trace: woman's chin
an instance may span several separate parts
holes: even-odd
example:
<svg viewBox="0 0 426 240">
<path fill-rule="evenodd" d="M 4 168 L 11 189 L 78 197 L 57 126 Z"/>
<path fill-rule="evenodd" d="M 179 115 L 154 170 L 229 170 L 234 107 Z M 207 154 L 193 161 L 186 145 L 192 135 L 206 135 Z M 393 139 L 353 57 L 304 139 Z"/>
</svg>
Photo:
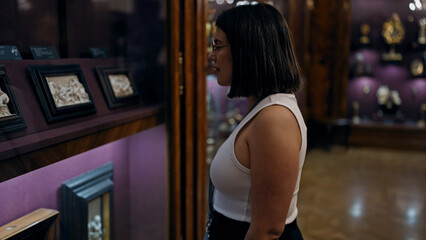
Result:
<svg viewBox="0 0 426 240">
<path fill-rule="evenodd" d="M 225 87 L 230 86 L 230 83 L 228 81 L 224 80 L 218 76 L 217 78 L 217 82 L 219 86 Z"/>
<path fill-rule="evenodd" d="M 228 84 L 224 84 L 223 82 L 217 81 L 219 86 L 225 87 L 230 86 Z"/>
</svg>

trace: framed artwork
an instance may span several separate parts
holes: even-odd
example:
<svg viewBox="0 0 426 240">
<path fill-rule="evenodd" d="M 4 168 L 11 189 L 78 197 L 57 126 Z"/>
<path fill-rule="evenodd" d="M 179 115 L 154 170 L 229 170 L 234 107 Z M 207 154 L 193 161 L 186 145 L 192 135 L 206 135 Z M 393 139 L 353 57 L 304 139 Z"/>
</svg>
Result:
<svg viewBox="0 0 426 240">
<path fill-rule="evenodd" d="M 63 183 L 61 189 L 61 205 L 62 221 L 61 238 L 67 240 L 112 240 L 113 187 L 113 163 L 111 162 L 98 168 L 68 180 Z"/>
<path fill-rule="evenodd" d="M 26 128 L 26 124 L 22 115 L 17 101 L 8 77 L 4 66 L 0 64 L 0 134 L 2 134 L 24 129 Z"/>
<path fill-rule="evenodd" d="M 91 114 L 96 112 L 95 106 L 83 73 L 79 65 L 34 65 L 28 67 L 29 74 L 32 80 L 34 87 L 39 99 L 47 121 L 49 123 L 77 117 L 84 115 Z"/>
<path fill-rule="evenodd" d="M 105 97 L 109 108 L 111 109 L 125 106 L 137 103 L 138 101 L 138 92 L 134 81 L 129 73 L 129 70 L 125 67 L 96 67 L 96 71 Z"/>
</svg>

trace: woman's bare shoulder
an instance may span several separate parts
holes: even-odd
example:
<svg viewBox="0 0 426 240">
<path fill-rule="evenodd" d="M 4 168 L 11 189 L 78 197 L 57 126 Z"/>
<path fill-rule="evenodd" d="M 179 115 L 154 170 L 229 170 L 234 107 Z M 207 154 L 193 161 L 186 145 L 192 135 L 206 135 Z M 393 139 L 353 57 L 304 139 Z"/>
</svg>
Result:
<svg viewBox="0 0 426 240">
<path fill-rule="evenodd" d="M 255 118 L 252 123 L 250 129 L 250 134 L 248 134 L 248 141 L 256 145 L 260 145 L 266 147 L 271 146 L 275 146 L 278 142 L 282 144 L 287 144 L 292 141 L 291 146 L 294 142 L 298 148 L 301 143 L 301 139 L 299 126 L 296 118 L 291 110 L 281 105 L 273 105 L 265 108 L 260 111 Z"/>
<path fill-rule="evenodd" d="M 285 127 L 287 123 L 288 124 L 293 123 L 291 122 L 297 123 L 297 121 L 294 115 L 291 110 L 284 106 L 280 105 L 272 105 L 264 108 L 258 113 L 253 121 L 254 125 L 258 125 L 256 126 L 261 128 L 266 127 L 266 128 L 277 125 L 277 126 L 281 126 Z"/>
</svg>

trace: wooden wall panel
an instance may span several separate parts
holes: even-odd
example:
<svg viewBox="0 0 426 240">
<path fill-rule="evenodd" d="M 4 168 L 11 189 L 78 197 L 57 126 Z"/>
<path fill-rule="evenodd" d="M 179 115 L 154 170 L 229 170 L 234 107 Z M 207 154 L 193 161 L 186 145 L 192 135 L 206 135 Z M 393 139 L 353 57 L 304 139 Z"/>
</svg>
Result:
<svg viewBox="0 0 426 240">
<path fill-rule="evenodd" d="M 205 36 L 206 12 L 204 0 L 184 0 L 183 15 L 183 33 L 182 37 L 183 45 L 183 82 L 184 88 L 183 93 L 184 105 L 182 105 L 182 114 L 181 119 L 183 122 L 182 127 L 184 134 L 181 139 L 184 144 L 182 147 L 183 154 L 182 156 L 183 164 L 185 196 L 183 197 L 185 201 L 184 206 L 185 215 L 184 218 L 184 229 L 183 236 L 185 240 L 200 239 L 205 230 L 206 216 L 206 189 L 207 184 L 206 177 L 206 134 L 207 130 L 206 125 L 206 74 L 205 74 L 207 54 L 206 53 L 207 46 Z"/>
<path fill-rule="evenodd" d="M 207 55 L 206 49 L 207 49 L 206 29 L 207 17 L 207 2 L 203 0 L 197 0 L 196 11 L 196 53 L 197 59 L 195 67 L 196 77 L 195 95 L 196 97 L 196 119 L 197 123 L 195 131 L 196 131 L 196 148 L 195 150 L 196 166 L 195 170 L 196 174 L 195 180 L 196 192 L 196 210 L 195 239 L 202 239 L 205 230 L 205 226 L 207 218 L 207 187 L 208 183 L 207 172 L 207 155 L 206 151 L 207 147 L 207 120 L 206 97 L 206 83 Z"/>
<path fill-rule="evenodd" d="M 403 125 L 383 125 L 385 124 L 371 122 L 371 123 L 356 125 L 351 125 L 351 132 L 348 140 L 350 145 L 351 146 L 374 147 L 407 150 L 426 151 L 425 147 L 426 145 L 426 128 L 419 128 L 415 126 Z"/>
<path fill-rule="evenodd" d="M 308 64 L 309 60 L 309 56 L 307 53 L 309 41 L 309 16 L 308 6 L 306 1 L 294 0 L 287 0 L 287 5 L 288 13 L 284 16 L 288 15 L 287 18 L 288 24 L 293 36 L 293 41 L 296 53 L 297 58 L 299 62 L 304 78 L 300 89 L 297 94 L 299 106 L 302 112 L 305 117 L 307 116 L 307 109 L 306 105 L 307 99 L 307 86 L 305 77 L 307 73 L 309 68 Z"/>
<path fill-rule="evenodd" d="M 181 8 L 180 4 L 180 0 L 167 0 L 167 38 L 168 58 L 166 89 L 166 104 L 168 140 L 168 149 L 169 155 L 168 159 L 169 163 L 168 168 L 168 188 L 169 195 L 168 206 L 168 239 L 182 240 L 181 217 L 182 213 L 181 208 L 182 204 L 181 197 L 181 138 L 180 140 L 181 133 L 180 110 L 181 112 L 180 95 L 179 93 L 180 89 L 181 70 L 180 61 L 180 12 Z"/>
<path fill-rule="evenodd" d="M 182 137 L 184 156 L 184 164 L 183 166 L 185 174 L 184 185 L 185 215 L 184 224 L 185 226 L 183 235 L 185 240 L 194 240 L 195 212 L 195 208 L 196 204 L 195 199 L 195 180 L 194 182 L 195 173 L 194 169 L 195 163 L 195 134 L 195 118 L 196 114 L 195 109 L 195 64 L 196 58 L 195 45 L 196 47 L 195 28 L 196 23 L 195 16 L 195 0 L 185 0 L 183 9 L 183 52 L 184 96 L 183 119 L 184 123 L 183 128 L 185 132 Z"/>
<path fill-rule="evenodd" d="M 275 8 L 277 8 L 286 20 L 291 31 L 296 54 L 296 55 L 304 77 L 302 81 L 301 87 L 297 93 L 296 93 L 299 105 L 303 115 L 307 118 L 307 109 L 306 105 L 307 97 L 307 90 L 306 81 L 305 77 L 307 72 L 309 59 L 308 49 L 309 39 L 309 18 L 308 3 L 307 1 L 293 0 L 274 0 L 273 3 Z"/>
<path fill-rule="evenodd" d="M 310 16 L 308 60 L 306 71 L 307 80 L 308 100 L 307 106 L 311 117 L 317 119 L 341 118 L 346 116 L 346 105 L 349 52 L 350 22 L 350 0 L 339 1 L 331 0 L 315 0 L 310 2 Z"/>
</svg>

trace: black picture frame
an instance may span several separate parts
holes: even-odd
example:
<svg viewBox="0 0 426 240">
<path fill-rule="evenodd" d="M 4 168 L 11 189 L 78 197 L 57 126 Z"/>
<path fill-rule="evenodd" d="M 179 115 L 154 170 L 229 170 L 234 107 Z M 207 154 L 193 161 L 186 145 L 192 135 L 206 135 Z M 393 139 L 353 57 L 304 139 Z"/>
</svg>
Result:
<svg viewBox="0 0 426 240">
<path fill-rule="evenodd" d="M 27 126 L 23 117 L 12 87 L 9 79 L 4 65 L 0 65 L 0 102 L 3 102 L 0 107 L 0 115 L 2 115 L 0 118 L 0 135 L 16 131 L 25 129 Z"/>
<path fill-rule="evenodd" d="M 61 189 L 61 239 L 68 240 L 88 240 L 88 235 L 94 233 L 89 231 L 92 217 L 90 204 L 94 201 L 101 200 L 99 217 L 101 221 L 100 228 L 102 232 L 101 240 L 112 240 L 113 236 L 113 191 L 114 187 L 113 176 L 113 163 L 109 162 L 93 170 L 63 182 Z"/>
<path fill-rule="evenodd" d="M 27 68 L 35 90 L 39 99 L 45 116 L 48 123 L 64 120 L 94 113 L 97 112 L 85 78 L 82 70 L 80 66 L 76 64 L 71 64 L 69 65 L 32 65 Z M 70 100 L 63 101 L 65 98 Z"/>
<path fill-rule="evenodd" d="M 134 80 L 129 71 L 128 67 L 124 67 L 108 66 L 110 67 L 97 66 L 95 69 L 106 100 L 107 104 L 110 109 L 118 108 L 138 103 L 139 99 L 139 94 Z M 116 88 L 111 82 L 113 81 L 111 77 L 115 76 L 115 79 L 122 79 L 118 82 L 121 83 L 127 84 L 126 91 L 116 91 L 120 88 Z"/>
</svg>

